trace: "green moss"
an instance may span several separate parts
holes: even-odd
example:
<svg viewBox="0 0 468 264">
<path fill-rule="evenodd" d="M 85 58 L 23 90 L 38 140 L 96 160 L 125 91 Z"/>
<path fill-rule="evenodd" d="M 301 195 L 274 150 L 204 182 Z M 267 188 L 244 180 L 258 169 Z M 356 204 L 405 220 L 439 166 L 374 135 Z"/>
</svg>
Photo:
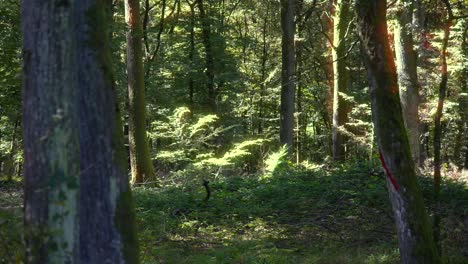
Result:
<svg viewBox="0 0 468 264">
<path fill-rule="evenodd" d="M 93 48 L 96 52 L 96 56 L 104 75 L 107 82 L 110 82 L 110 86 L 112 85 L 114 78 L 113 70 L 111 61 L 112 61 L 111 51 L 109 43 L 109 38 L 104 36 L 109 36 L 108 29 L 108 25 L 110 25 L 109 16 L 107 13 L 109 11 L 104 2 L 105 1 L 95 1 L 96 3 L 92 7 L 88 9 L 87 14 L 88 22 L 90 30 L 88 42 Z"/>
<path fill-rule="evenodd" d="M 125 263 L 134 264 L 139 262 L 139 250 L 137 237 L 135 225 L 136 223 L 135 215 L 133 198 L 132 193 L 130 189 L 126 191 L 121 193 L 119 198 L 117 204 L 114 221 L 117 228 L 121 236 L 122 246 L 122 252 L 124 257 Z"/>
</svg>

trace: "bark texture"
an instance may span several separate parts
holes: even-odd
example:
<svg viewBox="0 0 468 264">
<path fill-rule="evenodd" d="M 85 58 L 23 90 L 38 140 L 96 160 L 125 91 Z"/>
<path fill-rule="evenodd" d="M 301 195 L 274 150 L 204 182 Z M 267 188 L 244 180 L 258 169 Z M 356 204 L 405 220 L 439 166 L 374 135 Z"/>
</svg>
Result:
<svg viewBox="0 0 468 264">
<path fill-rule="evenodd" d="M 350 18 L 349 9 L 350 4 L 348 0 L 338 0 L 335 6 L 335 10 L 333 20 L 333 45 L 332 49 L 333 67 L 334 80 L 333 99 L 333 122 L 332 131 L 333 153 L 333 159 L 336 161 L 344 161 L 345 157 L 345 138 L 344 134 L 340 132 L 340 127 L 343 127 L 347 121 L 347 111 L 346 101 L 343 95 L 347 92 L 348 80 L 348 72 L 346 68 L 346 60 L 345 58 L 347 50 L 346 43 L 346 36 L 348 32 L 349 22 Z"/>
<path fill-rule="evenodd" d="M 28 261 L 35 263 L 138 263 L 137 242 L 134 227 L 134 215 L 131 192 L 129 188 L 120 118 L 116 113 L 116 101 L 110 60 L 109 35 L 107 29 L 109 21 L 109 6 L 107 2 L 94 0 L 77 0 L 71 1 L 55 0 L 41 1 L 23 0 L 22 4 L 24 59 L 24 98 L 25 186 L 25 218 Z"/>
<path fill-rule="evenodd" d="M 394 32 L 394 37 L 396 60 L 396 64 L 401 105 L 403 113 L 403 117 L 407 131 L 412 155 L 415 164 L 419 164 L 420 153 L 419 134 L 419 114 L 418 110 L 419 102 L 419 88 L 417 72 L 417 57 L 413 47 L 412 21 L 413 13 L 413 0 L 398 0 L 398 4 L 396 24 Z"/>
<path fill-rule="evenodd" d="M 78 215 L 79 157 L 77 91 L 73 61 L 75 54 L 73 48 L 73 6 L 60 4 L 63 1 L 48 1 L 22 0 L 23 59 L 23 119 L 25 194 L 24 205 L 25 238 L 27 250 L 27 261 L 33 263 L 68 263 L 74 261 L 79 247 L 78 224 Z"/>
<path fill-rule="evenodd" d="M 143 58 L 142 41 L 143 33 L 140 15 L 139 0 L 125 0 L 125 17 L 127 25 L 127 68 L 128 90 L 128 111 L 130 158 L 132 179 L 131 180 L 132 183 L 140 183 L 154 177 L 154 171 L 149 149 L 146 131 L 146 108 Z"/>
<path fill-rule="evenodd" d="M 400 257 L 401 263 L 440 263 L 432 235 L 432 230 L 429 219 L 425 209 L 420 188 L 418 184 L 402 115 L 396 72 L 396 68 L 388 40 L 386 17 L 386 0 L 369 1 L 357 0 L 356 7 L 362 54 L 367 71 L 370 90 L 374 129 L 381 155 L 382 164 L 387 174 L 387 186 L 393 210 L 399 239 Z"/>
<path fill-rule="evenodd" d="M 74 2 L 75 10 L 75 31 L 77 47 L 77 58 L 75 64 L 78 70 L 78 81 L 80 148 L 80 179 L 81 183 L 79 219 L 80 223 L 80 249 L 79 258 L 82 263 L 134 263 L 138 262 L 137 242 L 134 227 L 134 215 L 131 192 L 129 188 L 120 117 L 116 115 L 117 111 L 116 95 L 114 91 L 107 26 L 109 22 L 105 3 L 94 0 L 82 0 Z"/>
<path fill-rule="evenodd" d="M 295 7 L 295 0 L 281 0 L 281 17 L 282 39 L 282 63 L 281 86 L 280 126 L 280 143 L 288 146 L 290 156 L 292 155 L 293 147 L 294 112 L 295 94 L 295 48 L 294 43 L 295 25 L 294 21 Z"/>
</svg>

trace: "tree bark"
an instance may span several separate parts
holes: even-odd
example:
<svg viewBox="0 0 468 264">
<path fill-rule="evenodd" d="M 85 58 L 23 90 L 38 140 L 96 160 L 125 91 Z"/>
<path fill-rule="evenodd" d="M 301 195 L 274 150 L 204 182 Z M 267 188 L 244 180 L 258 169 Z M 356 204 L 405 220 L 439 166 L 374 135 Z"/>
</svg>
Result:
<svg viewBox="0 0 468 264">
<path fill-rule="evenodd" d="M 139 4 L 139 0 L 125 0 L 125 17 L 127 25 L 127 63 L 128 93 L 129 137 L 132 183 L 140 183 L 154 177 L 154 171 L 149 149 L 146 132 L 146 106 L 144 78 L 142 42 L 143 32 L 140 17 Z"/>
<path fill-rule="evenodd" d="M 383 0 L 368 1 L 364 0 L 357 0 L 356 7 L 362 54 L 367 71 L 370 90 L 373 120 L 376 137 L 380 152 L 382 164 L 387 176 L 387 187 L 393 210 L 398 233 L 401 263 L 440 263 L 441 261 L 438 255 L 432 235 L 432 230 L 429 219 L 425 209 L 421 192 L 417 179 L 402 115 L 397 79 L 396 69 L 388 39 L 386 16 L 386 8 L 387 2 Z"/>
<path fill-rule="evenodd" d="M 89 0 L 61 1 L 52 0 L 46 1 L 22 0 L 24 73 L 23 77 L 24 95 L 23 113 L 25 166 L 25 221 L 28 262 L 39 263 L 138 263 L 137 241 L 134 230 L 134 214 L 123 148 L 120 118 L 116 114 L 116 103 L 110 59 L 109 36 L 107 30 L 109 17 L 106 13 L 108 7 L 104 1 Z"/>
<path fill-rule="evenodd" d="M 208 107 L 211 112 L 216 113 L 217 111 L 216 97 L 216 93 L 214 85 L 215 74 L 214 63 L 214 57 L 211 39 L 211 27 L 209 18 L 206 13 L 204 7 L 203 0 L 196 0 L 199 11 L 199 15 L 202 25 L 202 34 L 203 42 L 205 50 L 205 65 L 206 69 L 205 73 L 207 78 L 207 92 L 208 98 L 207 103 Z"/>
<path fill-rule="evenodd" d="M 398 0 L 398 7 L 396 25 L 394 32 L 394 37 L 396 60 L 396 64 L 400 97 L 405 125 L 408 135 L 412 156 L 415 163 L 419 165 L 420 154 L 419 133 L 419 114 L 418 110 L 419 102 L 419 88 L 417 72 L 417 57 L 413 47 L 412 21 L 413 13 L 413 4 L 414 0 Z"/>
<path fill-rule="evenodd" d="M 346 101 L 342 94 L 346 94 L 348 83 L 348 72 L 346 68 L 346 60 L 345 58 L 347 50 L 346 43 L 346 37 L 348 30 L 350 17 L 349 12 L 349 6 L 350 4 L 348 0 L 338 0 L 335 6 L 335 10 L 333 20 L 333 45 L 332 49 L 333 67 L 334 80 L 333 99 L 333 124 L 332 128 L 333 158 L 336 161 L 345 161 L 345 135 L 339 131 L 341 127 L 345 125 L 347 121 L 347 108 Z"/>
<path fill-rule="evenodd" d="M 282 63 L 281 86 L 280 126 L 280 143 L 288 146 L 288 152 L 290 157 L 292 156 L 293 148 L 294 111 L 295 95 L 295 48 L 294 44 L 295 24 L 294 20 L 295 8 L 295 0 L 281 0 L 281 17 L 282 39 Z"/>
<path fill-rule="evenodd" d="M 78 217 L 79 156 L 80 150 L 78 136 L 78 117 L 76 75 L 74 70 L 73 29 L 73 8 L 69 5 L 60 5 L 61 1 L 47 1 L 23 0 L 21 6 L 23 41 L 23 129 L 25 165 L 24 204 L 25 239 L 27 251 L 27 261 L 31 263 L 68 263 L 75 260 L 74 252 L 79 250 Z"/>
</svg>

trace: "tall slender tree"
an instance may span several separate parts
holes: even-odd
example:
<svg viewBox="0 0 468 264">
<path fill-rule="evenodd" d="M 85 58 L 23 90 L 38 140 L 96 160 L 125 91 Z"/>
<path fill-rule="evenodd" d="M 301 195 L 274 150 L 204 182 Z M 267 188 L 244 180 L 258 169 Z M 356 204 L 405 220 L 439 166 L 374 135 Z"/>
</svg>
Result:
<svg viewBox="0 0 468 264">
<path fill-rule="evenodd" d="M 207 91 L 208 97 L 207 104 L 210 110 L 215 113 L 217 112 L 216 94 L 215 85 L 215 73 L 214 54 L 212 44 L 211 28 L 211 24 L 207 12 L 206 14 L 205 6 L 202 0 L 196 0 L 197 5 L 202 26 L 202 37 L 205 50 L 205 65 L 206 69 L 205 72 L 207 79 Z"/>
<path fill-rule="evenodd" d="M 332 49 L 333 67 L 334 80 L 333 99 L 333 119 L 332 133 L 333 153 L 333 159 L 336 161 L 343 161 L 345 158 L 345 137 L 343 133 L 339 131 L 340 127 L 344 126 L 347 121 L 347 111 L 346 101 L 343 95 L 346 93 L 348 84 L 348 72 L 346 68 L 346 43 L 347 33 L 349 32 L 350 20 L 349 8 L 350 2 L 347 0 L 336 0 L 333 22 L 333 45 Z"/>
<path fill-rule="evenodd" d="M 146 180 L 154 177 L 154 171 L 149 149 L 146 131 L 146 109 L 145 88 L 143 62 L 143 58 L 142 41 L 143 33 L 140 15 L 140 5 L 138 0 L 125 0 L 125 18 L 127 25 L 127 67 L 128 89 L 128 112 L 130 159 L 132 179 L 132 183 L 140 183 Z"/>
<path fill-rule="evenodd" d="M 396 24 L 394 32 L 394 37 L 396 61 L 400 98 L 405 126 L 407 130 L 412 156 L 416 164 L 419 164 L 420 155 L 419 132 L 419 114 L 418 110 L 419 102 L 419 88 L 417 72 L 417 57 L 413 47 L 413 42 L 412 25 L 414 5 L 414 0 L 398 0 L 397 5 L 397 15 Z"/>
<path fill-rule="evenodd" d="M 296 0 L 281 0 L 281 17 L 282 39 L 282 63 L 281 86 L 280 126 L 280 143 L 287 145 L 290 156 L 292 155 L 293 149 L 294 112 L 295 96 L 295 45 L 294 41 L 295 27 L 294 17 L 295 17 Z"/>
<path fill-rule="evenodd" d="M 24 74 L 23 78 L 24 94 L 23 117 L 24 129 L 25 175 L 25 220 L 28 261 L 34 263 L 138 263 L 137 241 L 134 230 L 134 215 L 131 192 L 129 188 L 120 118 L 116 113 L 116 104 L 107 29 L 109 19 L 107 2 L 94 0 L 59 1 L 55 0 L 40 1 L 22 0 Z"/>
<path fill-rule="evenodd" d="M 418 184 L 407 135 L 405 129 L 399 95 L 396 68 L 388 39 L 386 16 L 387 0 L 381 0 L 369 1 L 365 0 L 356 0 L 356 7 L 362 55 L 366 66 L 371 98 L 372 116 L 382 164 L 387 176 L 387 186 L 393 210 L 399 239 L 400 257 L 402 263 L 441 263 L 437 252 L 432 234 L 432 230 L 428 215 L 426 213 L 420 188 Z"/>
</svg>

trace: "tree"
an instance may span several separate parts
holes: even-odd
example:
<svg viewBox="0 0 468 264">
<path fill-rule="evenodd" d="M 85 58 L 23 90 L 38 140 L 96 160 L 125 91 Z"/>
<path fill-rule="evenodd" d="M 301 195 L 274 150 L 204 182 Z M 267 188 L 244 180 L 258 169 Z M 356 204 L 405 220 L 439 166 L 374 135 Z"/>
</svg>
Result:
<svg viewBox="0 0 468 264">
<path fill-rule="evenodd" d="M 345 158 L 345 138 L 342 132 L 340 132 L 341 127 L 345 125 L 347 121 L 347 112 L 346 99 L 343 97 L 346 92 L 348 84 L 348 73 L 346 67 L 346 61 L 345 59 L 347 50 L 346 41 L 347 35 L 349 32 L 350 21 L 349 6 L 349 1 L 345 0 L 338 0 L 335 6 L 335 10 L 333 20 L 333 44 L 332 48 L 333 68 L 334 79 L 333 100 L 333 122 L 332 131 L 333 153 L 333 159 L 337 161 L 343 161 Z"/>
<path fill-rule="evenodd" d="M 282 39 L 282 62 L 281 85 L 281 95 L 280 118 L 280 143 L 288 145 L 290 157 L 293 150 L 294 109 L 295 93 L 295 50 L 294 43 L 295 25 L 294 21 L 295 7 L 295 0 L 281 0 L 281 17 Z"/>
<path fill-rule="evenodd" d="M 73 63 L 74 51 L 70 48 L 74 44 L 72 10 L 71 6 L 56 6 L 54 1 L 33 1 L 23 0 L 22 5 L 24 76 L 23 82 L 24 90 L 24 103 L 23 120 L 25 164 L 24 168 L 25 178 L 25 208 L 26 244 L 29 261 L 40 263 L 52 262 L 63 263 L 72 261 L 74 257 L 71 253 L 79 247 L 79 235 L 73 231 L 78 229 L 79 157 L 80 150 L 78 131 L 78 110 L 76 74 Z M 51 239 L 47 240 L 48 235 Z"/>
<path fill-rule="evenodd" d="M 140 15 L 139 0 L 125 0 L 125 15 L 127 26 L 127 65 L 128 87 L 128 108 L 130 159 L 132 178 L 131 183 L 140 183 L 146 180 L 154 177 L 154 171 L 149 149 L 146 131 L 146 111 L 145 88 L 143 61 L 142 39 L 143 33 Z"/>
<path fill-rule="evenodd" d="M 412 21 L 414 0 L 400 0 L 396 3 L 398 4 L 396 24 L 394 32 L 394 36 L 396 63 L 400 98 L 405 126 L 407 130 L 412 156 L 416 164 L 419 164 L 420 153 L 419 134 L 419 115 L 418 111 L 419 101 L 419 88 L 417 72 L 417 57 L 413 47 Z"/>
<path fill-rule="evenodd" d="M 208 97 L 208 107 L 211 112 L 216 113 L 217 111 L 216 95 L 215 86 L 215 70 L 214 57 L 211 36 L 211 27 L 209 18 L 205 11 L 203 0 L 196 0 L 197 6 L 199 10 L 199 15 L 202 25 L 202 37 L 205 50 L 205 66 L 206 70 L 205 73 L 207 78 L 206 82 Z"/>
<path fill-rule="evenodd" d="M 388 39 L 386 16 L 386 8 L 387 2 L 383 0 L 370 1 L 358 0 L 356 4 L 357 15 L 362 54 L 367 71 L 371 100 L 373 122 L 381 159 L 383 167 L 387 175 L 387 186 L 393 210 L 399 239 L 401 263 L 440 263 L 440 259 L 436 250 L 429 218 L 425 210 L 421 192 L 417 180 L 407 135 L 405 129 L 399 97 L 396 69 Z"/>
<path fill-rule="evenodd" d="M 22 19 L 24 72 L 23 79 L 24 93 L 23 114 L 25 166 L 25 237 L 29 263 L 105 263 L 138 263 L 137 241 L 134 230 L 134 215 L 131 192 L 129 188 L 120 118 L 116 113 L 116 102 L 109 48 L 107 27 L 109 18 L 106 14 L 108 7 L 104 2 L 93 0 L 67 1 L 46 1 L 22 0 Z"/>
</svg>

